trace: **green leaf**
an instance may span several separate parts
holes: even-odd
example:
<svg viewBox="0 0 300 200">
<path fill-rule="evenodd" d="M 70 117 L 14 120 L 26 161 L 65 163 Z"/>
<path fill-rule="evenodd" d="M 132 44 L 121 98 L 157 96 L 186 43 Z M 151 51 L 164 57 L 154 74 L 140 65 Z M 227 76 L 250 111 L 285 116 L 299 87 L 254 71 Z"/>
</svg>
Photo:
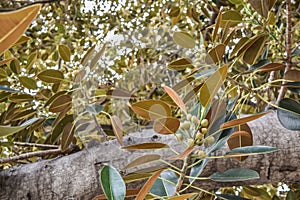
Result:
<svg viewBox="0 0 300 200">
<path fill-rule="evenodd" d="M 268 12 L 271 6 L 270 3 L 272 2 L 269 0 L 248 0 L 248 1 L 254 9 L 255 11 L 261 15 L 262 15 L 266 20 L 268 16 Z"/>
<path fill-rule="evenodd" d="M 224 172 L 217 172 L 211 175 L 209 178 L 214 181 L 219 182 L 227 182 L 244 181 L 253 179 L 257 179 L 259 178 L 259 174 L 255 171 L 250 169 L 236 168 L 232 169 L 230 169 Z"/>
<path fill-rule="evenodd" d="M 228 22 L 230 27 L 236 26 L 239 23 L 243 21 L 242 16 L 239 12 L 232 10 L 228 10 L 230 11 L 225 11 L 222 15 L 222 19 L 220 23 L 220 27 L 224 28 L 226 26 L 226 22 L 227 24 Z"/>
<path fill-rule="evenodd" d="M 286 85 L 290 91 L 296 94 L 300 94 L 300 82 L 289 82 L 287 83 L 286 84 Z"/>
<path fill-rule="evenodd" d="M 241 147 L 233 149 L 225 153 L 225 155 L 242 155 L 240 154 L 252 155 L 268 153 L 274 152 L 278 150 L 276 147 L 266 146 L 243 146 L 245 147 Z"/>
<path fill-rule="evenodd" d="M 122 200 L 125 198 L 126 192 L 126 186 L 121 176 L 117 170 L 113 167 L 108 165 L 109 166 L 104 166 L 99 173 L 100 175 L 100 182 L 103 190 L 108 200 Z"/>
<path fill-rule="evenodd" d="M 10 97 L 9 98 L 10 101 L 17 103 L 31 101 L 34 99 L 33 96 L 32 96 L 28 94 L 15 94 Z"/>
<path fill-rule="evenodd" d="M 202 106 L 206 107 L 209 103 L 214 97 L 217 93 L 219 89 L 222 85 L 225 80 L 227 75 L 228 67 L 229 66 L 225 65 L 224 66 L 220 68 L 211 76 L 207 79 L 200 89 L 200 102 Z"/>
<path fill-rule="evenodd" d="M 164 170 L 160 175 L 158 179 L 155 182 L 150 190 L 150 193 L 160 196 L 166 196 L 171 197 L 175 193 L 176 185 L 178 181 L 179 177 L 173 171 L 169 170 Z"/>
<path fill-rule="evenodd" d="M 247 63 L 251 65 L 253 65 L 257 60 L 261 54 L 264 46 L 268 37 L 267 35 L 262 35 L 257 38 L 255 38 L 255 40 L 246 50 L 243 56 L 243 60 Z"/>
<path fill-rule="evenodd" d="M 101 105 L 97 104 L 90 104 L 92 105 L 88 105 L 86 108 L 86 111 L 92 114 L 98 114 L 105 108 Z"/>
<path fill-rule="evenodd" d="M 45 70 L 39 73 L 37 76 L 41 81 L 48 83 L 58 83 L 62 81 L 63 79 L 64 81 L 64 76 L 62 72 L 57 70 L 51 69 L 47 70 Z"/>
<path fill-rule="evenodd" d="M 1 68 L 0 69 L 0 79 L 5 78 L 7 77 L 7 73 L 5 69 Z"/>
<path fill-rule="evenodd" d="M 68 46 L 61 44 L 60 46 L 59 44 L 58 51 L 60 56 L 65 62 L 69 62 L 70 61 L 71 53 L 71 52 Z"/>
<path fill-rule="evenodd" d="M 300 55 L 300 47 L 298 47 L 298 49 L 297 47 L 293 53 L 292 52 L 292 57 L 294 57 Z"/>
<path fill-rule="evenodd" d="M 29 89 L 37 89 L 37 85 L 35 80 L 31 78 L 23 76 L 22 76 L 18 78 L 20 79 L 19 80 L 21 84 L 25 87 Z"/>
<path fill-rule="evenodd" d="M 20 131 L 24 129 L 28 126 L 32 124 L 38 120 L 40 119 L 38 118 L 33 118 L 25 122 L 19 126 L 0 126 L 0 137 L 3 137 L 11 135 Z"/>
<path fill-rule="evenodd" d="M 175 32 L 173 35 L 173 39 L 177 45 L 178 45 L 184 48 L 194 48 L 195 46 L 195 42 L 194 38 L 188 33 L 186 32 L 181 31 L 183 32 Z"/>
<path fill-rule="evenodd" d="M 241 196 L 237 196 L 233 194 L 216 194 L 217 197 L 221 197 L 222 199 L 226 198 L 224 199 L 231 200 L 249 200 L 251 199 L 240 197 Z"/>
<path fill-rule="evenodd" d="M 300 130 L 300 104 L 294 100 L 289 98 L 283 98 L 279 103 L 279 107 L 277 111 L 277 115 L 279 120 L 283 127 L 284 127 L 290 130 Z"/>
</svg>

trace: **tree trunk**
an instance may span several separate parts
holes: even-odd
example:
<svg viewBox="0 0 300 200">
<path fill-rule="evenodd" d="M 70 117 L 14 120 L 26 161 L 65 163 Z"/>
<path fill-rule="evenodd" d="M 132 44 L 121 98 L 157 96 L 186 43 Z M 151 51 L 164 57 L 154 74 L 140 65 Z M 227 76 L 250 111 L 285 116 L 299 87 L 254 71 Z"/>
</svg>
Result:
<svg viewBox="0 0 300 200">
<path fill-rule="evenodd" d="M 104 164 L 111 164 L 119 170 L 136 158 L 147 153 L 155 153 L 160 154 L 164 159 L 175 154 L 168 149 L 149 151 L 130 151 L 121 149 L 119 145 L 114 141 L 109 141 L 67 156 L 58 157 L 53 159 L 40 161 L 34 163 L 15 166 L 5 171 L 0 172 L 0 196 L 2 200 L 9 199 L 89 199 L 101 193 L 101 189 L 98 172 Z M 240 185 L 259 184 L 282 181 L 288 183 L 297 183 L 300 179 L 299 155 L 298 150 L 300 146 L 298 145 L 300 132 L 287 130 L 281 126 L 275 113 L 271 113 L 249 124 L 253 133 L 255 145 L 265 145 L 278 147 L 280 150 L 274 153 L 253 156 L 249 156 L 244 162 L 240 162 L 233 158 L 225 159 L 215 159 L 210 161 L 201 176 L 209 176 L 211 173 L 224 171 L 231 168 L 240 167 L 256 170 L 260 175 L 260 179 L 243 182 L 225 183 L 220 183 L 209 181 L 200 181 L 195 184 L 204 188 L 217 188 L 227 186 Z M 184 148 L 171 136 L 157 135 L 151 130 L 145 130 L 138 133 L 134 133 L 124 137 L 124 144 L 127 145 L 143 142 L 160 142 L 165 143 L 177 150 L 181 150 Z M 142 182 L 138 182 L 129 186 L 139 188 L 142 186 Z M 155 162 L 138 168 L 138 169 L 159 164 Z M 226 151 L 227 147 L 217 153 L 219 156 Z"/>
</svg>

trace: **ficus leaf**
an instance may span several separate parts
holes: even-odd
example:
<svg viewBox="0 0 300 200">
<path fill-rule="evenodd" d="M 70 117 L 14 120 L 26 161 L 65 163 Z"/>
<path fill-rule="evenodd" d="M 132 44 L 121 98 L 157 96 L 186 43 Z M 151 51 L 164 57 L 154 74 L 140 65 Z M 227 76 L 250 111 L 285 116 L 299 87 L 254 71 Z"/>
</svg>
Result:
<svg viewBox="0 0 300 200">
<path fill-rule="evenodd" d="M 182 32 L 175 32 L 173 35 L 173 39 L 177 45 L 178 45 L 184 48 L 194 48 L 195 46 L 195 41 L 194 39 L 189 33 L 181 31 Z"/>
<path fill-rule="evenodd" d="M 153 120 L 165 117 L 170 117 L 171 115 L 171 110 L 169 106 L 165 103 L 163 101 L 157 100 L 144 100 L 133 104 L 132 105 L 131 107 L 134 112 L 141 117 L 148 120 Z"/>
<path fill-rule="evenodd" d="M 134 167 L 144 164 L 155 161 L 159 160 L 161 157 L 160 155 L 156 154 L 149 154 L 139 157 L 136 159 L 132 161 L 121 170 L 124 170 Z"/>
<path fill-rule="evenodd" d="M 123 130 L 122 123 L 120 119 L 120 118 L 115 115 L 111 116 L 111 122 L 113 129 L 113 131 L 115 135 L 117 140 L 122 147 L 123 143 Z"/>
<path fill-rule="evenodd" d="M 29 6 L 25 8 L 19 9 L 15 11 L 9 12 L 4 12 L 0 13 L 0 22 L 1 26 L 0 35 L 0 55 L 6 50 L 16 43 L 31 23 L 33 19 L 37 16 L 38 13 L 41 8 L 41 4 L 34 4 L 36 5 Z"/>
<path fill-rule="evenodd" d="M 175 134 L 178 129 L 180 125 L 180 121 L 176 118 L 172 118 L 168 117 L 170 118 L 160 118 L 155 120 L 153 126 L 154 131 L 161 134 Z"/>
<path fill-rule="evenodd" d="M 186 111 L 186 107 L 184 103 L 177 93 L 171 88 L 167 86 L 165 86 L 163 87 L 166 92 L 176 104 L 179 108 L 181 108 L 185 113 Z"/>
<path fill-rule="evenodd" d="M 257 179 L 259 178 L 259 174 L 255 171 L 250 169 L 236 168 L 232 168 L 234 169 L 230 169 L 224 172 L 217 172 L 211 175 L 209 178 L 214 181 L 219 182 L 227 182 L 244 181 L 253 179 Z"/>
<path fill-rule="evenodd" d="M 60 46 L 59 44 L 58 50 L 60 57 L 66 62 L 70 62 L 71 52 L 68 46 L 67 46 L 63 44 L 61 44 Z"/>
</svg>

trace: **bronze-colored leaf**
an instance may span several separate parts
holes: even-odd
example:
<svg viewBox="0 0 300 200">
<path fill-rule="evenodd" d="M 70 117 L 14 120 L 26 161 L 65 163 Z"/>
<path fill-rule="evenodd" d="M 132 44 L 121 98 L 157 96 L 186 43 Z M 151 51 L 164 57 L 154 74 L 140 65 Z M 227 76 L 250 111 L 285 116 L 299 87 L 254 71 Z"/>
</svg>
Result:
<svg viewBox="0 0 300 200">
<path fill-rule="evenodd" d="M 63 95 L 62 95 L 56 98 L 52 103 L 49 108 L 49 111 L 55 113 L 64 111 L 66 109 L 71 108 L 72 100 L 71 96 L 69 94 L 65 94 Z"/>
<path fill-rule="evenodd" d="M 45 104 L 44 107 L 46 107 L 51 104 L 52 104 L 53 101 L 60 96 L 65 94 L 66 93 L 68 92 L 66 91 L 61 91 L 57 93 L 50 97 L 49 97 L 48 96 L 50 91 L 50 95 L 51 93 L 50 89 L 49 91 L 44 91 L 46 92 L 44 93 L 48 95 L 46 97 L 50 98 L 48 100 Z"/>
<path fill-rule="evenodd" d="M 127 189 L 126 192 L 126 197 L 131 197 L 135 196 L 139 193 L 140 189 Z M 107 199 L 106 195 L 104 194 L 100 195 L 97 195 L 97 196 L 92 199 L 94 200 L 98 200 Z"/>
<path fill-rule="evenodd" d="M 117 140 L 122 147 L 123 144 L 123 130 L 122 123 L 120 119 L 120 118 L 115 115 L 114 114 L 111 118 L 111 122 L 113 129 L 114 135 L 115 135 Z"/>
<path fill-rule="evenodd" d="M 15 59 L 14 57 L 10 57 L 12 58 L 5 59 L 0 61 L 0 66 L 1 66 L 10 62 L 11 61 Z"/>
<path fill-rule="evenodd" d="M 134 112 L 141 117 L 148 120 L 155 120 L 160 118 L 169 117 L 171 116 L 171 110 L 169 106 L 165 103 L 163 101 L 157 100 L 144 100 L 133 104 L 132 105 L 131 107 Z"/>
<path fill-rule="evenodd" d="M 240 130 L 242 131 L 237 131 L 233 133 L 227 141 L 229 148 L 231 151 L 232 149 L 246 146 L 252 146 L 253 144 L 253 138 L 252 134 L 246 131 Z M 239 161 L 243 161 L 248 157 L 246 156 L 242 156 L 240 157 L 236 157 Z"/>
<path fill-rule="evenodd" d="M 214 97 L 225 80 L 227 75 L 228 67 L 229 66 L 225 65 L 224 66 L 220 68 L 211 76 L 207 79 L 200 89 L 200 102 L 205 108 L 208 104 Z"/>
<path fill-rule="evenodd" d="M 153 128 L 155 132 L 162 134 L 175 134 L 178 129 L 180 125 L 180 121 L 176 118 L 161 118 L 154 121 L 154 123 Z"/>
<path fill-rule="evenodd" d="M 187 68 L 192 68 L 193 66 L 192 61 L 188 58 L 180 58 L 180 59 L 173 61 L 167 66 L 170 68 L 178 71 L 185 70 Z"/>
<path fill-rule="evenodd" d="M 247 63 L 251 65 L 253 65 L 261 55 L 261 54 L 266 42 L 266 39 L 269 37 L 265 35 L 263 35 L 258 38 L 257 39 L 251 46 L 248 47 L 243 56 L 243 60 Z"/>
<path fill-rule="evenodd" d="M 15 44 L 25 31 L 31 23 L 32 21 L 36 16 L 41 8 L 41 4 L 36 4 L 31 6 L 30 6 L 10 12 L 4 12 L 0 13 L 0 22 L 1 26 L 0 33 L 0 55 L 5 51 Z"/>
<path fill-rule="evenodd" d="M 216 38 L 220 25 L 222 18 L 222 12 L 219 12 L 219 13 L 216 19 L 215 27 L 213 31 L 212 40 L 213 44 L 215 42 Z"/>
<path fill-rule="evenodd" d="M 185 200 L 190 198 L 198 194 L 196 193 L 186 193 L 188 194 L 183 194 L 181 195 L 168 198 L 168 200 Z"/>
<path fill-rule="evenodd" d="M 156 154 L 147 154 L 149 155 L 145 155 L 138 158 L 132 161 L 121 170 L 124 170 L 135 167 L 141 165 L 151 162 L 159 160 L 161 157 L 160 155 Z"/>
<path fill-rule="evenodd" d="M 155 172 L 148 180 L 141 189 L 137 195 L 135 199 L 138 200 L 144 200 L 144 198 L 148 193 L 152 186 L 163 170 L 158 170 L 160 171 Z"/>
<path fill-rule="evenodd" d="M 281 70 L 285 68 L 285 65 L 281 63 L 270 63 L 268 64 L 267 64 L 263 66 L 256 70 L 260 72 L 265 72 L 276 71 Z"/>
<path fill-rule="evenodd" d="M 61 142 L 61 147 L 62 151 L 66 150 L 70 145 L 72 143 L 74 132 L 74 127 L 73 123 L 69 122 L 70 123 L 67 123 L 63 130 Z"/>
<path fill-rule="evenodd" d="M 139 143 L 141 144 L 137 144 L 128 146 L 123 146 L 122 149 L 131 150 L 149 150 L 158 149 L 169 148 L 169 146 L 163 143 Z"/>
<path fill-rule="evenodd" d="M 185 113 L 186 111 L 186 107 L 184 103 L 177 93 L 171 88 L 167 86 L 165 86 L 163 87 L 166 92 L 176 104 L 179 108 L 181 108 Z"/>
<path fill-rule="evenodd" d="M 221 129 L 225 129 L 240 125 L 254 120 L 259 118 L 269 113 L 270 112 L 265 112 L 261 113 L 253 115 L 246 117 L 233 120 L 223 123 L 220 127 Z"/>
<path fill-rule="evenodd" d="M 208 64 L 213 64 L 217 63 L 221 61 L 223 56 L 224 55 L 226 46 L 224 44 L 220 44 L 210 50 L 206 56 L 205 61 Z"/>
<path fill-rule="evenodd" d="M 228 25 L 228 26 L 232 27 L 237 25 L 237 24 L 242 22 L 243 21 L 242 16 L 240 13 L 234 10 L 227 10 L 229 11 L 225 11 L 222 15 L 222 19 L 220 23 L 220 27 L 224 28 L 226 25 L 227 23 Z"/>
<path fill-rule="evenodd" d="M 194 146 L 190 147 L 188 147 L 188 148 L 178 155 L 169 157 L 168 160 L 181 160 L 185 158 L 191 154 L 194 149 Z"/>
<path fill-rule="evenodd" d="M 230 60 L 231 59 L 235 56 L 235 54 L 239 52 L 244 45 L 249 41 L 249 38 L 247 37 L 242 37 L 234 47 L 229 56 Z"/>
<path fill-rule="evenodd" d="M 262 15 L 266 20 L 268 16 L 268 12 L 271 6 L 273 6 L 270 4 L 274 4 L 273 1 L 274 0 L 248 0 L 248 1 L 254 9 L 255 11 L 261 15 Z"/>
<path fill-rule="evenodd" d="M 284 79 L 290 81 L 300 82 L 300 71 L 298 70 L 290 70 L 286 72 L 284 76 Z"/>
<path fill-rule="evenodd" d="M 125 183 L 128 183 L 140 180 L 143 180 L 150 177 L 153 174 L 149 173 L 130 173 L 130 174 L 123 176 L 123 179 Z"/>
</svg>

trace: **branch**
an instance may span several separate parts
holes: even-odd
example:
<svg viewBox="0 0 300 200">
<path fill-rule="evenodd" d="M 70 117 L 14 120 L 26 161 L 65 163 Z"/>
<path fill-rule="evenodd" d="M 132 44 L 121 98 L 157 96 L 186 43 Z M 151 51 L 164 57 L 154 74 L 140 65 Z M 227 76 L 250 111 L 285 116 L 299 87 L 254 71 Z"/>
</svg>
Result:
<svg viewBox="0 0 300 200">
<path fill-rule="evenodd" d="M 284 74 L 291 69 L 292 65 L 292 28 L 291 9 L 291 0 L 286 0 L 286 9 L 287 13 L 286 20 L 286 52 L 287 56 L 286 63 L 285 72 Z M 280 88 L 279 94 L 276 101 L 277 106 L 281 100 L 282 99 L 283 99 L 287 91 L 287 87 L 283 86 Z M 283 82 L 283 84 L 284 86 L 285 82 Z"/>
<path fill-rule="evenodd" d="M 7 163 L 15 162 L 17 161 L 26 159 L 34 157 L 41 157 L 51 155 L 56 156 L 54 155 L 65 154 L 69 154 L 78 151 L 78 147 L 75 145 L 70 145 L 69 148 L 64 151 L 63 151 L 60 149 L 56 149 L 46 150 L 31 152 L 15 156 L 11 157 L 5 158 L 0 159 L 0 164 Z"/>
<path fill-rule="evenodd" d="M 42 144 L 31 143 L 23 142 L 14 142 L 13 144 L 18 146 L 22 146 L 37 147 L 45 148 L 54 149 L 58 149 L 59 147 L 58 145 Z"/>
</svg>

